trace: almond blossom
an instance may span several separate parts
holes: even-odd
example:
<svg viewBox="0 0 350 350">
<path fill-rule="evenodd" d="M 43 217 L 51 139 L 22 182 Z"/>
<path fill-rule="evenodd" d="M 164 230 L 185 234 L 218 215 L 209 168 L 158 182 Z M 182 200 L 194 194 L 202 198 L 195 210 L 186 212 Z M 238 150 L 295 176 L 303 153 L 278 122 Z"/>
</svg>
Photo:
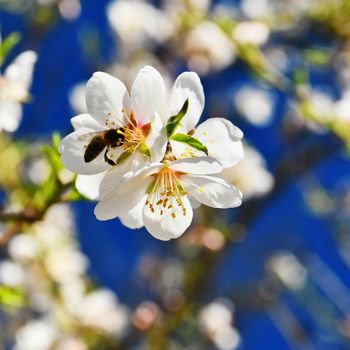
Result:
<svg viewBox="0 0 350 350">
<path fill-rule="evenodd" d="M 71 120 L 75 130 L 61 141 L 60 146 L 61 160 L 66 168 L 76 173 L 85 175 L 100 174 L 114 168 L 116 177 L 120 177 L 135 165 L 151 160 L 158 161 L 162 159 L 166 142 L 159 130 L 161 123 L 160 119 L 156 112 L 164 102 L 165 96 L 165 89 L 162 77 L 154 68 L 147 66 L 139 71 L 132 86 L 130 96 L 124 84 L 118 79 L 106 73 L 96 72 L 88 82 L 86 88 L 86 104 L 88 113 L 78 115 Z M 155 143 L 158 147 L 153 147 Z"/>
<path fill-rule="evenodd" d="M 30 51 L 25 51 L 18 56 L 14 60 L 5 70 L 1 75 L 0 71 L 0 131 L 3 130 L 10 132 L 16 131 L 20 123 L 22 116 L 22 108 L 21 104 L 27 102 L 30 97 L 28 90 L 32 80 L 33 68 L 37 58 L 36 52 Z"/>
<path fill-rule="evenodd" d="M 207 157 L 196 157 L 176 160 L 168 149 L 164 162 L 152 162 L 124 176 L 119 186 L 113 188 L 113 181 L 107 177 L 103 180 L 101 185 L 106 185 L 113 189 L 105 193 L 95 209 L 95 215 L 100 220 L 109 220 L 118 216 L 125 226 L 132 228 L 144 227 L 156 238 L 162 240 L 168 240 L 179 237 L 190 226 L 193 216 L 191 203 L 193 199 L 208 206 L 218 208 L 232 208 L 240 205 L 242 196 L 240 191 L 230 184 L 217 176 L 222 170 L 221 164 L 213 158 Z"/>
</svg>

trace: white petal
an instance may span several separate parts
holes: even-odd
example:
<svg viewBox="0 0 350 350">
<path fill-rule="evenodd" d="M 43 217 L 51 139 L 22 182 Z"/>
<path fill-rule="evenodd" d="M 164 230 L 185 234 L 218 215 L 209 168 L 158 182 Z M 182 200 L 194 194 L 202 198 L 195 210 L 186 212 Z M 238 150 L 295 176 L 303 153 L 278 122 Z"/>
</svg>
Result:
<svg viewBox="0 0 350 350">
<path fill-rule="evenodd" d="M 153 213 L 148 205 L 144 205 L 143 216 L 143 221 L 146 228 L 150 233 L 151 235 L 160 240 L 166 241 L 181 236 L 190 225 L 193 217 L 193 210 L 187 196 L 183 196 L 182 198 L 183 207 L 178 205 L 174 197 L 170 197 L 169 204 L 172 204 L 173 208 L 170 208 L 162 206 L 158 207 L 156 205 Z"/>
<path fill-rule="evenodd" d="M 207 157 L 196 157 L 192 158 L 187 158 L 178 160 L 170 163 L 169 167 L 174 170 L 185 173 L 194 174 L 216 174 L 220 173 L 223 169 L 220 163 L 213 158 Z"/>
<path fill-rule="evenodd" d="M 240 191 L 236 188 L 224 180 L 220 178 L 212 176 L 198 175 L 185 175 L 181 178 L 181 182 L 185 189 L 189 194 L 202 203 L 208 206 L 216 208 L 233 208 L 241 205 L 242 201 L 242 195 Z"/>
<path fill-rule="evenodd" d="M 160 117 L 157 112 L 154 119 L 151 124 L 151 128 L 145 142 L 149 149 L 151 154 L 151 162 L 160 162 L 163 158 L 165 153 L 168 140 Z"/>
<path fill-rule="evenodd" d="M 105 193 L 118 187 L 122 180 L 124 175 L 133 170 L 137 170 L 135 169 L 142 164 L 146 163 L 146 158 L 138 152 L 136 152 L 119 164 L 113 167 L 106 173 L 104 178 L 101 183 L 101 193 Z"/>
<path fill-rule="evenodd" d="M 77 130 L 84 127 L 87 128 L 97 131 L 101 131 L 106 129 L 106 128 L 101 126 L 93 117 L 86 113 L 83 113 L 71 118 L 71 123 L 75 131 L 76 130 Z"/>
<path fill-rule="evenodd" d="M 188 194 L 188 198 L 193 209 L 196 209 L 198 208 L 203 204 L 191 196 L 189 195 Z"/>
<path fill-rule="evenodd" d="M 133 83 L 131 90 L 131 101 L 132 109 L 139 124 L 142 125 L 146 124 L 152 121 L 155 113 L 165 103 L 165 87 L 163 79 L 157 70 L 150 66 L 146 66 L 140 70 Z"/>
<path fill-rule="evenodd" d="M 181 123 L 184 127 L 186 131 L 192 130 L 198 122 L 202 113 L 204 106 L 205 102 L 205 98 L 203 88 L 199 78 L 197 74 L 193 72 L 185 72 L 180 75 L 176 80 L 173 86 L 171 94 L 171 109 L 169 117 L 178 113 L 182 107 L 187 98 L 189 99 L 189 105 L 188 110 L 186 115 L 183 119 Z"/>
<path fill-rule="evenodd" d="M 8 101 L 0 101 L 0 132 L 2 128 L 3 129 L 9 132 L 13 132 L 16 131 L 19 126 L 20 122 L 22 118 L 22 108 L 20 104 L 16 102 Z"/>
<path fill-rule="evenodd" d="M 145 203 L 147 196 L 147 194 L 135 207 L 131 209 L 127 212 L 120 216 L 119 218 L 123 225 L 129 228 L 134 229 L 140 228 L 144 226 L 142 214 Z"/>
<path fill-rule="evenodd" d="M 97 122 L 103 126 L 111 128 L 115 127 L 116 128 L 123 126 L 125 123 L 125 114 L 129 115 L 130 111 L 130 99 L 125 85 L 118 79 L 106 73 L 101 72 L 97 72 L 89 80 L 86 87 L 86 99 L 87 109 L 89 113 Z"/>
<path fill-rule="evenodd" d="M 100 194 L 100 184 L 103 178 L 106 173 L 105 172 L 94 175 L 78 175 L 76 181 L 75 186 L 79 193 L 88 198 L 92 200 L 97 200 Z"/>
<path fill-rule="evenodd" d="M 95 131 L 90 129 L 85 128 L 81 128 L 62 139 L 59 146 L 59 150 L 61 154 L 61 160 L 63 164 L 67 169 L 71 171 L 79 174 L 88 175 L 100 173 L 108 170 L 111 166 L 105 162 L 104 157 L 104 151 L 97 157 L 93 161 L 86 163 L 84 159 L 85 146 L 86 146 L 88 142 L 80 137 L 85 134 L 93 133 Z"/>
<path fill-rule="evenodd" d="M 33 67 L 37 59 L 37 54 L 32 51 L 25 51 L 16 57 L 15 59 L 8 67 L 5 71 L 4 74 L 5 79 L 14 84 L 18 85 L 24 90 L 28 90 L 32 80 Z"/>
<path fill-rule="evenodd" d="M 98 220 L 108 220 L 116 217 L 125 215 L 130 210 L 136 206 L 142 199 L 145 195 L 148 187 L 153 179 L 149 175 L 153 172 L 158 172 L 161 165 L 157 164 L 143 167 L 134 172 L 130 172 L 128 177 L 124 176 L 120 186 L 106 193 L 102 198 L 95 208 L 95 214 Z"/>
<path fill-rule="evenodd" d="M 209 156 L 216 159 L 226 168 L 233 166 L 243 158 L 243 146 L 241 141 L 243 134 L 241 130 L 232 124 L 229 120 L 222 118 L 212 118 L 207 120 L 198 126 L 193 136 L 198 139 L 207 147 Z"/>
<path fill-rule="evenodd" d="M 142 199 L 145 195 L 148 187 L 152 179 L 150 178 L 140 183 L 135 183 L 133 188 L 129 191 L 125 191 L 121 193 L 118 188 L 109 192 L 105 195 L 102 198 L 95 208 L 94 212 L 97 219 L 103 221 L 112 219 L 121 216 L 123 217 L 126 213 L 136 206 Z"/>
</svg>

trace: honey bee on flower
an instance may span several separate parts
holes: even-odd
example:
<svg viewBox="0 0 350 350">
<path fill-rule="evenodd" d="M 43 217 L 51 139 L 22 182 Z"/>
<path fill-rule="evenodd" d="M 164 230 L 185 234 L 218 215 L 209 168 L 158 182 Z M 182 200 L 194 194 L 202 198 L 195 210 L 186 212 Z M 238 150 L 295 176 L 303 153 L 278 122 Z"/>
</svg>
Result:
<svg viewBox="0 0 350 350">
<path fill-rule="evenodd" d="M 205 98 L 203 88 L 197 74 L 193 72 L 182 73 L 176 80 L 167 99 L 162 77 L 153 67 L 145 66 L 138 74 L 131 89 L 131 99 L 124 85 L 119 80 L 104 73 L 95 73 L 88 83 L 86 90 L 86 103 L 89 114 L 83 114 L 71 119 L 75 131 L 63 139 L 60 146 L 62 161 L 67 168 L 80 174 L 77 181 L 78 188 L 82 193 L 93 194 L 94 198 L 99 197 L 99 202 L 95 209 L 96 217 L 100 220 L 107 220 L 119 217 L 123 224 L 130 228 L 138 228 L 144 226 L 156 239 L 167 240 L 179 237 L 192 223 L 193 209 L 202 204 L 217 208 L 232 208 L 240 205 L 242 196 L 240 191 L 220 176 L 224 169 L 231 167 L 243 158 L 242 132 L 225 118 L 212 118 L 197 126 L 204 107 Z"/>
<path fill-rule="evenodd" d="M 60 145 L 61 159 L 66 168 L 79 174 L 89 175 L 102 173 L 113 168 L 115 177 L 120 177 L 135 165 L 151 160 L 158 161 L 163 157 L 161 153 L 166 141 L 161 139 L 159 128 L 160 120 L 156 112 L 164 102 L 165 94 L 165 89 L 163 81 L 159 73 L 153 67 L 145 66 L 138 74 L 131 89 L 130 97 L 124 84 L 119 80 L 106 73 L 96 72 L 88 82 L 86 88 L 86 102 L 88 113 L 81 114 L 73 118 L 72 121 L 75 131 L 64 138 Z M 158 142 L 163 143 L 158 147 L 151 147 Z"/>
</svg>

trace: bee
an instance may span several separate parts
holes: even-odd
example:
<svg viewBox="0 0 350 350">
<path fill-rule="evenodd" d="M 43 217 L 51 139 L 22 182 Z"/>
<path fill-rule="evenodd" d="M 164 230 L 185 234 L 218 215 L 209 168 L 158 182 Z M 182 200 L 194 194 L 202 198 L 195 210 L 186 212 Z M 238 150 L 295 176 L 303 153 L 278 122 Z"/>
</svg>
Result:
<svg viewBox="0 0 350 350">
<path fill-rule="evenodd" d="M 115 165 L 115 162 L 109 158 L 108 158 L 107 154 L 110 147 L 118 147 L 122 145 L 124 140 L 124 134 L 123 136 L 124 128 L 120 128 L 118 129 L 112 129 L 89 134 L 81 136 L 81 139 L 89 138 L 89 142 L 85 149 L 84 156 L 84 160 L 87 164 L 92 161 L 98 157 L 106 147 L 106 150 L 104 156 L 105 161 L 111 165 Z"/>
</svg>

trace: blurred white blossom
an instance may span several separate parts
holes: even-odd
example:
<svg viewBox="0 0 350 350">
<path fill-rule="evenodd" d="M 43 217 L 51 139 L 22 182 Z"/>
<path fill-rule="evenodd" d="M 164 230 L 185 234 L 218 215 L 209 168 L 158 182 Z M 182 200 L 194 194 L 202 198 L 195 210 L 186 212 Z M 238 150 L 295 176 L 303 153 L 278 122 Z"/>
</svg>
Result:
<svg viewBox="0 0 350 350">
<path fill-rule="evenodd" d="M 23 286 L 26 280 L 26 276 L 25 272 L 23 268 L 19 263 L 13 262 L 9 260 L 4 260 L 0 262 L 0 284 L 3 284 L 7 286 L 14 287 L 18 287 Z"/>
<path fill-rule="evenodd" d="M 48 162 L 45 158 L 38 158 L 29 164 L 27 171 L 28 178 L 33 182 L 33 183 L 38 185 L 43 183 L 48 177 L 50 172 L 50 166 Z"/>
<path fill-rule="evenodd" d="M 28 91 L 31 84 L 34 65 L 37 59 L 36 53 L 32 51 L 25 51 L 15 58 L 13 62 L 6 68 L 4 72 L 0 72 L 0 131 L 3 130 L 10 132 L 16 131 L 19 126 L 22 116 L 22 108 L 21 104 L 29 101 L 30 99 L 29 91 Z"/>
<path fill-rule="evenodd" d="M 242 0 L 241 3 L 241 8 L 243 13 L 247 16 L 251 18 L 261 18 L 265 17 L 270 16 L 273 10 L 273 6 L 271 1 L 269 0 Z"/>
<path fill-rule="evenodd" d="M 234 105 L 238 112 L 250 122 L 254 125 L 263 127 L 268 124 L 273 116 L 274 100 L 270 93 L 260 88 L 252 86 L 244 86 L 237 90 L 234 95 L 233 98 Z"/>
<path fill-rule="evenodd" d="M 75 337 L 66 337 L 68 338 L 60 339 L 59 341 L 55 348 L 55 350 L 88 350 L 88 348 L 86 344 L 80 339 Z"/>
<path fill-rule="evenodd" d="M 90 327 L 95 327 L 105 332 L 119 336 L 123 334 L 128 326 L 129 322 L 129 310 L 124 306 L 120 304 L 113 293 L 106 289 L 100 289 L 92 292 L 83 297 L 74 307 L 74 314 L 81 322 L 83 324 Z"/>
<path fill-rule="evenodd" d="M 44 320 L 33 320 L 30 321 L 16 333 L 16 339 L 15 343 L 14 350 L 49 350 L 54 343 L 58 336 L 57 330 L 47 322 Z"/>
<path fill-rule="evenodd" d="M 233 311 L 234 311 L 232 303 L 228 299 L 220 300 L 220 299 L 207 305 L 200 311 L 198 319 L 199 326 L 203 333 L 207 335 L 215 344 L 220 350 L 233 350 L 237 348 L 240 342 L 240 336 L 236 329 L 233 326 Z"/>
<path fill-rule="evenodd" d="M 288 252 L 282 252 L 274 255 L 269 261 L 269 267 L 287 287 L 297 290 L 301 289 L 305 286 L 307 275 L 307 271 L 304 267 L 298 260 L 295 255 Z"/>
<path fill-rule="evenodd" d="M 259 152 L 250 146 L 245 145 L 245 154 L 243 159 L 236 165 L 228 169 L 225 169 L 220 175 L 227 181 L 236 185 L 242 192 L 245 199 L 262 196 L 268 193 L 272 188 L 274 184 L 274 177 L 268 170 L 264 159 Z"/>
<path fill-rule="evenodd" d="M 19 234 L 13 238 L 9 243 L 8 249 L 11 256 L 14 260 L 22 261 L 26 261 L 35 259 L 40 250 L 40 246 L 38 242 L 32 235 L 28 234 Z"/>
<path fill-rule="evenodd" d="M 232 64 L 235 59 L 235 46 L 219 27 L 212 22 L 204 21 L 190 31 L 186 39 L 184 48 L 189 68 L 202 74 L 206 74 L 211 70 L 217 70 L 222 69 Z"/>
<path fill-rule="evenodd" d="M 107 13 L 109 21 L 112 27 L 116 32 L 124 43 L 130 47 L 146 45 L 153 42 L 162 42 L 168 38 L 172 34 L 174 27 L 173 29 L 172 21 L 167 17 L 165 13 L 159 10 L 149 3 L 139 0 L 121 0 L 112 2 L 107 8 Z"/>
<path fill-rule="evenodd" d="M 82 82 L 77 84 L 70 90 L 69 94 L 69 98 L 70 104 L 76 114 L 86 113 L 87 111 L 85 96 L 85 94 L 86 82 Z"/>
<path fill-rule="evenodd" d="M 265 44 L 268 40 L 270 33 L 269 27 L 265 23 L 261 22 L 253 21 L 246 22 L 241 22 L 234 28 L 233 32 L 233 36 L 236 42 L 243 44 L 254 44 L 260 46 Z"/>
<path fill-rule="evenodd" d="M 87 260 L 85 256 L 78 251 L 68 246 L 57 250 L 53 250 L 49 251 L 47 257 L 46 255 L 45 264 L 48 272 L 53 279 L 59 282 L 69 281 L 73 279 L 77 276 L 84 274 L 86 270 L 87 266 Z"/>
</svg>

